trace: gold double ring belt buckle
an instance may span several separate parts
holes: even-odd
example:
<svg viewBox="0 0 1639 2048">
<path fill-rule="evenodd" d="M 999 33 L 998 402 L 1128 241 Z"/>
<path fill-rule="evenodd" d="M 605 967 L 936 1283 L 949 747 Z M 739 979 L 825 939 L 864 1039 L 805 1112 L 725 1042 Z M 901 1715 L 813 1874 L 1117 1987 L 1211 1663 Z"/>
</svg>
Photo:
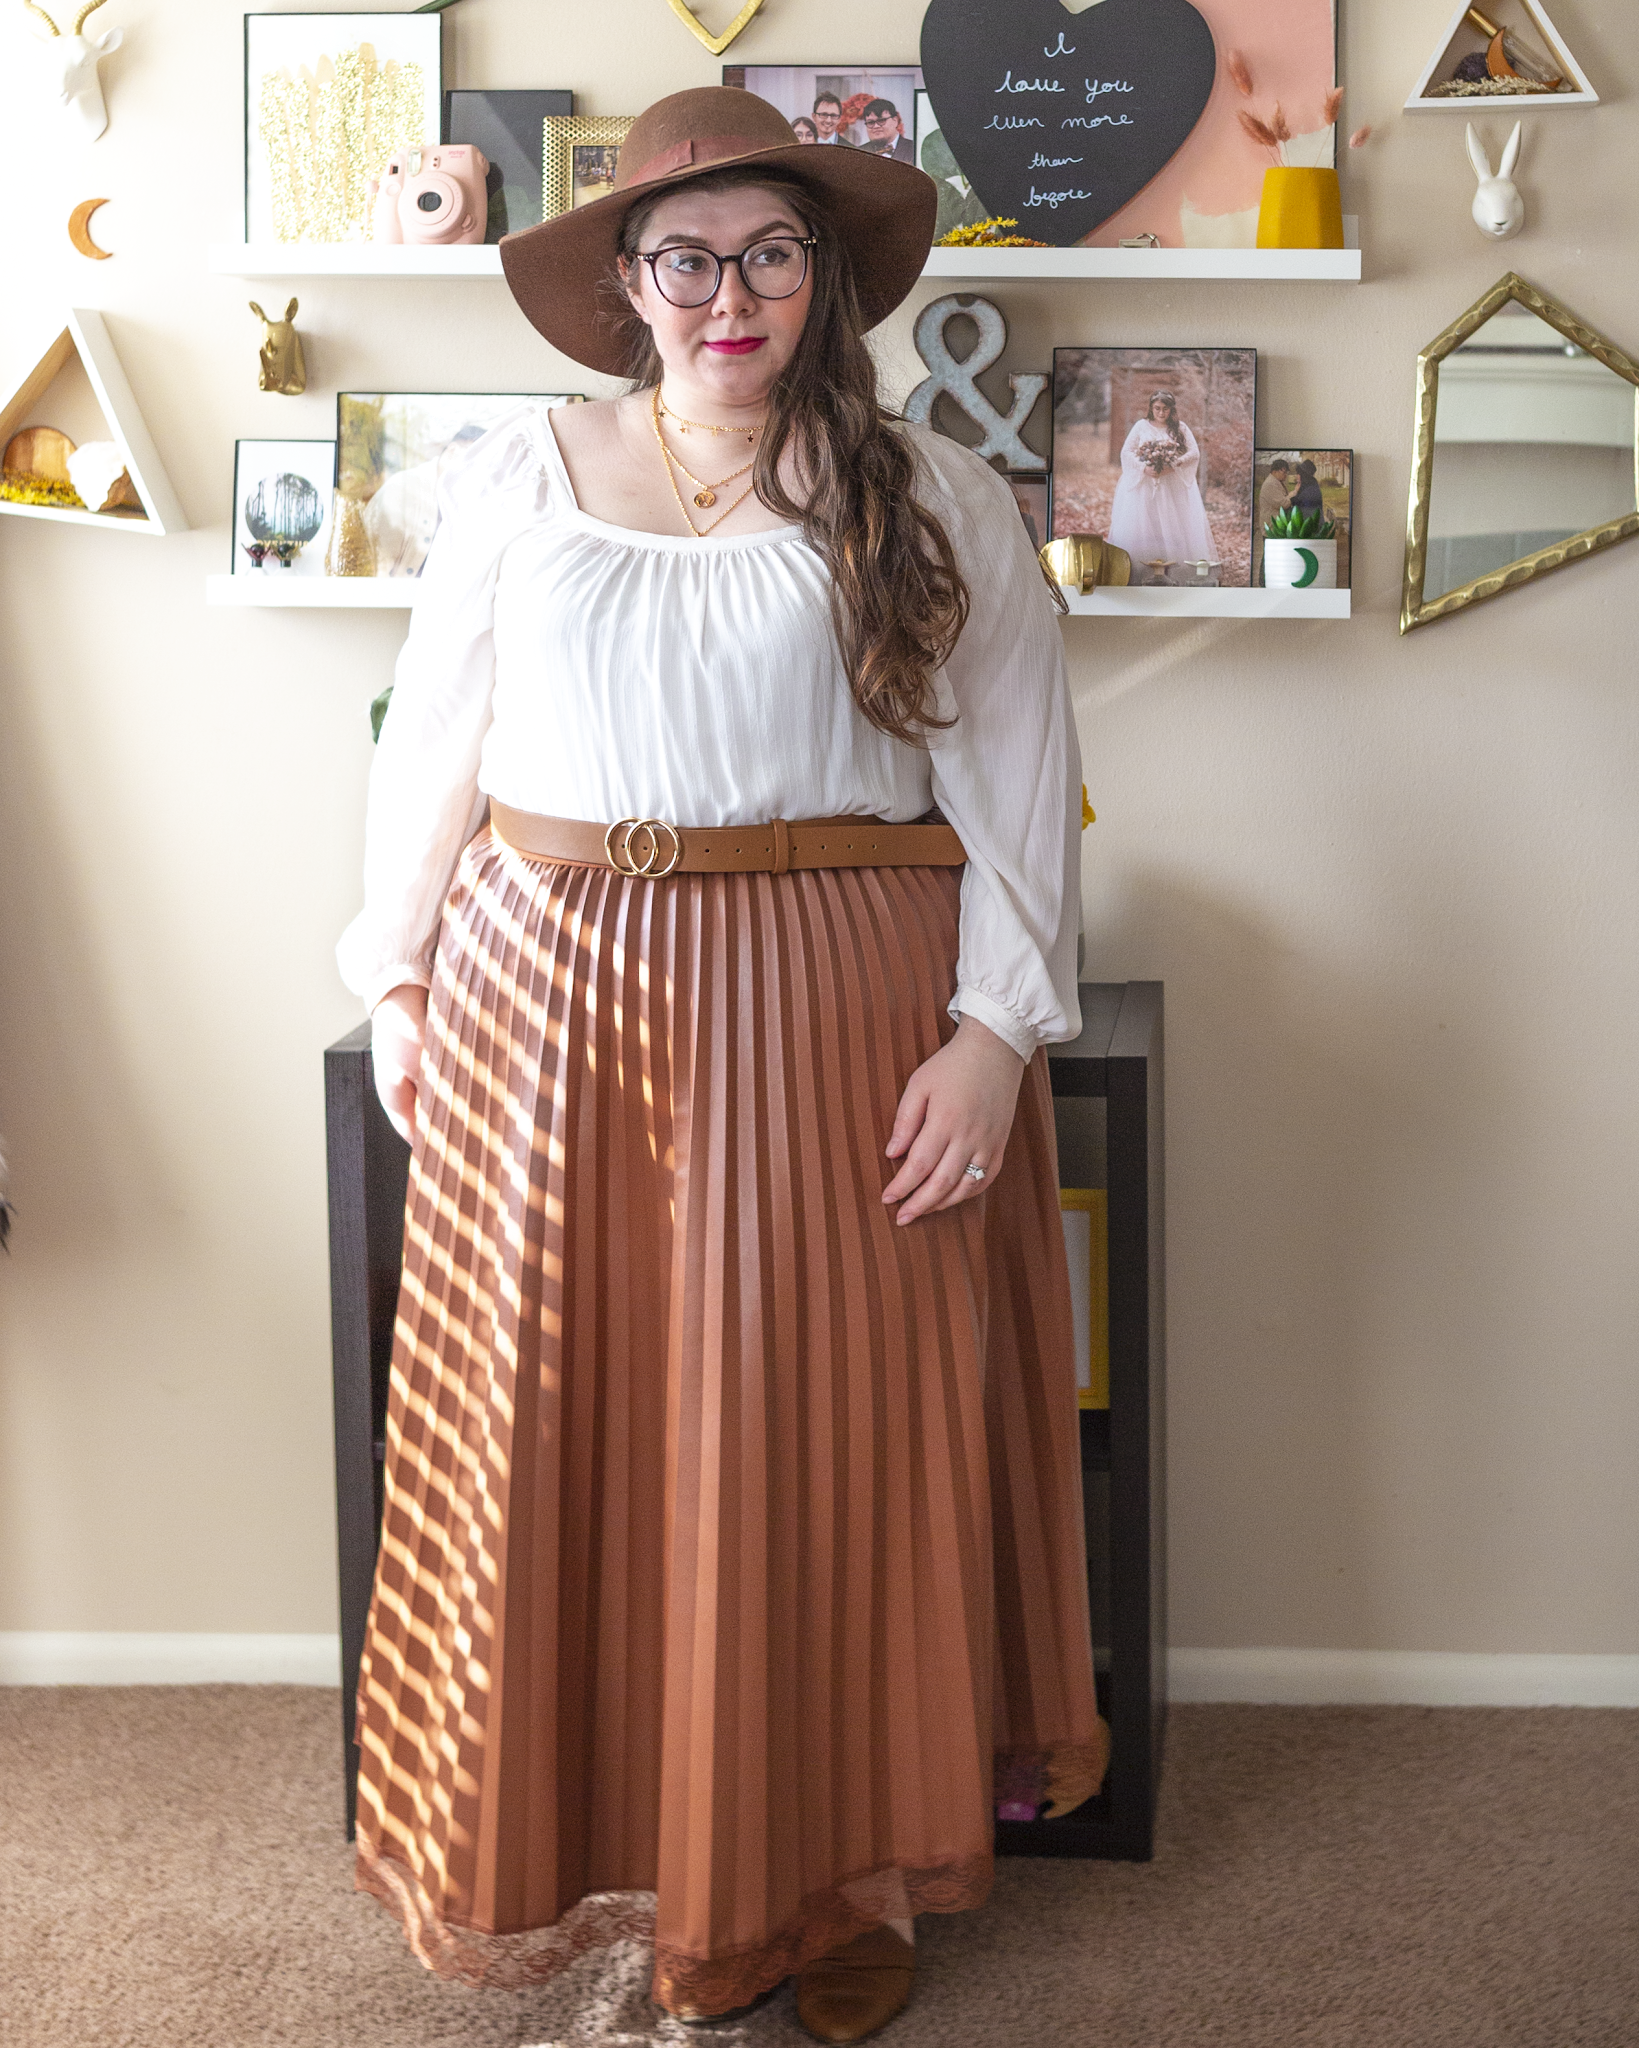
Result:
<svg viewBox="0 0 1639 2048">
<path fill-rule="evenodd" d="M 661 878 L 675 871 L 681 856 L 681 839 L 676 827 L 667 821 L 654 818 L 625 818 L 612 823 L 606 831 L 604 845 L 609 862 L 617 871 L 632 877 Z M 662 863 L 662 834 L 668 835 L 671 843 L 669 856 Z"/>
</svg>

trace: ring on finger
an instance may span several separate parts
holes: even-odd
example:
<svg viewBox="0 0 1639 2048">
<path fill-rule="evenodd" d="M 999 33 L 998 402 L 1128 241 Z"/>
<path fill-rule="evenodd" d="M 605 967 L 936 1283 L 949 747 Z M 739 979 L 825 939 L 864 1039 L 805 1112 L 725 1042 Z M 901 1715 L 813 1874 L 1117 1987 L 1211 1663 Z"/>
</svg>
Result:
<svg viewBox="0 0 1639 2048">
<path fill-rule="evenodd" d="M 986 1177 L 985 1170 L 977 1161 L 970 1161 L 963 1170 L 965 1177 L 976 1183 L 983 1182 Z"/>
</svg>

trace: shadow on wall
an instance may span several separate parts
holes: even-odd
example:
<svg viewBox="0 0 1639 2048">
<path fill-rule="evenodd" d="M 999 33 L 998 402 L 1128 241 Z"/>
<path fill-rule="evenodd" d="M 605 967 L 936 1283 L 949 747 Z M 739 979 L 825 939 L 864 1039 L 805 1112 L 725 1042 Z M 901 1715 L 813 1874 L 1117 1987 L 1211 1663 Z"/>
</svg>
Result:
<svg viewBox="0 0 1639 2048">
<path fill-rule="evenodd" d="M 1341 950 L 1300 944 L 1247 906 L 1203 889 L 1198 877 L 1143 867 L 1127 871 L 1087 940 L 1097 977 L 1159 976 L 1167 984 L 1169 1181 L 1169 1331 L 1175 1591 L 1173 1640 L 1201 1647 L 1275 1641 L 1317 1647 L 1403 1644 L 1417 1617 L 1392 1592 L 1403 1583 L 1407 1539 L 1396 1497 L 1437 1486 L 1440 1461 L 1455 1457 L 1481 1486 L 1498 1420 L 1484 1330 L 1499 1317 L 1485 1290 L 1510 1286 L 1508 1216 L 1475 1200 L 1475 1189 L 1510 1172 L 1500 1139 L 1514 1082 L 1496 1048 L 1461 1036 L 1437 1015 L 1438 992 L 1351 970 Z M 1452 900 L 1391 869 L 1380 877 L 1399 959 L 1437 959 Z M 1487 1579 L 1495 1561 L 1444 1553 L 1428 1557 L 1429 1578 Z M 1407 1436 L 1427 1427 L 1431 1440 L 1408 1451 Z M 1461 1436 L 1441 1441 L 1443 1416 Z"/>
</svg>

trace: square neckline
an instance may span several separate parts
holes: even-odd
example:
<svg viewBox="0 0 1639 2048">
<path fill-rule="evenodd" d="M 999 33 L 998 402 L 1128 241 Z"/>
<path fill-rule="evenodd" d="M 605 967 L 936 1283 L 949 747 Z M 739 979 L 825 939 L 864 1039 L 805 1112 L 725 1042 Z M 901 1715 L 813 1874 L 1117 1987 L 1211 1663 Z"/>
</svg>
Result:
<svg viewBox="0 0 1639 2048">
<path fill-rule="evenodd" d="M 702 550 L 737 550 L 803 539 L 802 525 L 791 523 L 759 532 L 739 535 L 672 535 L 629 527 L 600 519 L 580 507 L 551 419 L 552 408 L 535 408 L 535 417 L 568 503 L 565 515 L 592 532 L 632 546 L 670 552 L 696 553 Z"/>
</svg>

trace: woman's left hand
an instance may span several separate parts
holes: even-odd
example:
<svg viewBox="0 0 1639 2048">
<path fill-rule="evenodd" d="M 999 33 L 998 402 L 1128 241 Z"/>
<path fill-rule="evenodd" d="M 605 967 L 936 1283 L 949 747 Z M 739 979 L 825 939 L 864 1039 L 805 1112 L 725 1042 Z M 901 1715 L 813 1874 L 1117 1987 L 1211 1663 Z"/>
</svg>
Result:
<svg viewBox="0 0 1639 2048">
<path fill-rule="evenodd" d="M 882 1194 L 884 1203 L 902 1202 L 896 1222 L 902 1226 L 935 1211 L 952 1208 L 982 1192 L 997 1176 L 1011 1127 L 1026 1063 L 998 1036 L 972 1016 L 961 1016 L 955 1035 L 913 1073 L 901 1099 L 886 1153 L 904 1163 Z M 965 1172 L 970 1161 L 983 1167 L 985 1178 L 977 1181 Z"/>
</svg>

